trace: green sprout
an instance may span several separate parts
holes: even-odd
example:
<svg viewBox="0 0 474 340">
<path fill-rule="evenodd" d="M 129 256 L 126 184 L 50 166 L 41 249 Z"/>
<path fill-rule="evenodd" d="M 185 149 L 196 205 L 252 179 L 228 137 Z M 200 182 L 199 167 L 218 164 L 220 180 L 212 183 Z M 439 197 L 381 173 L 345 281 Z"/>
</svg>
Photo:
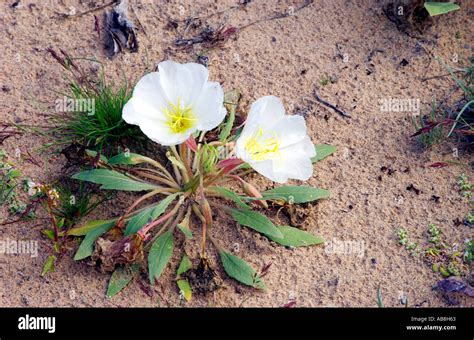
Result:
<svg viewBox="0 0 474 340">
<path fill-rule="evenodd" d="M 64 100 L 68 103 L 87 103 L 82 106 L 78 105 L 69 107 L 60 102 L 60 109 L 55 111 L 64 111 L 50 115 L 53 126 L 42 133 L 56 137 L 55 145 L 69 146 L 74 142 L 78 142 L 90 149 L 101 150 L 106 147 L 110 147 L 127 138 L 142 140 L 142 135 L 136 126 L 128 125 L 122 118 L 122 110 L 127 101 L 131 98 L 132 90 L 127 82 L 117 87 L 112 83 L 107 82 L 103 73 L 98 77 L 90 77 L 76 62 L 81 58 L 73 58 L 63 51 L 59 54 L 52 49 L 48 49 L 51 55 L 70 73 L 69 86 L 69 93 L 64 94 Z"/>
</svg>

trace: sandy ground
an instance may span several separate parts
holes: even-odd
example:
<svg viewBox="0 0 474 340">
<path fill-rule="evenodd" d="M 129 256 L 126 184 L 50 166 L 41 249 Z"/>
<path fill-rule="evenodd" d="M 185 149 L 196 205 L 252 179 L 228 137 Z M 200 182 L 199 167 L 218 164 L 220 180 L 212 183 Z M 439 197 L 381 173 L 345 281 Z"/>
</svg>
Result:
<svg viewBox="0 0 474 340">
<path fill-rule="evenodd" d="M 298 306 L 376 306 L 376 287 L 381 286 L 385 306 L 400 306 L 400 296 L 407 296 L 409 306 L 446 306 L 444 300 L 431 289 L 440 278 L 424 262 L 411 256 L 399 245 L 395 232 L 403 226 L 414 239 L 422 239 L 429 222 L 437 224 L 452 244 L 473 237 L 473 230 L 453 222 L 463 218 L 470 206 L 457 192 L 456 179 L 462 171 L 474 178 L 471 167 L 430 168 L 428 164 L 443 160 L 453 160 L 451 143 L 425 151 L 409 136 L 414 132 L 409 112 L 380 112 L 380 100 L 391 98 L 413 98 L 421 100 L 421 113 L 428 113 L 432 97 L 444 98 L 453 86 L 447 77 L 422 82 L 422 78 L 446 73 L 426 51 L 450 61 L 455 53 L 462 62 L 473 54 L 473 1 L 459 1 L 463 10 L 436 19 L 421 39 L 401 33 L 381 12 L 382 1 L 316 0 L 314 4 L 287 18 L 259 23 L 242 31 L 222 47 L 209 52 L 211 79 L 222 82 L 226 91 L 235 87 L 242 91 L 244 111 L 258 97 L 271 94 L 281 97 L 289 113 L 304 113 L 312 141 L 339 146 L 336 154 L 317 164 L 309 185 L 332 190 L 332 198 L 302 209 L 302 228 L 328 240 L 356 241 L 365 248 L 363 253 L 332 254 L 323 246 L 290 250 L 279 247 L 253 232 L 239 227 L 219 213 L 213 235 L 230 250 L 236 242 L 240 247 L 238 254 L 258 269 L 271 262 L 271 268 L 265 279 L 268 290 L 260 293 L 224 278 L 223 288 L 205 297 L 195 297 L 188 305 L 181 302 L 172 281 L 179 258 L 176 254 L 152 297 L 145 294 L 136 281 L 110 301 L 104 296 L 109 276 L 84 263 L 76 263 L 68 256 L 62 257 L 55 272 L 45 278 L 40 277 L 41 268 L 50 251 L 51 243 L 39 233 L 43 227 L 36 221 L 0 227 L 0 239 L 39 240 L 40 252 L 37 258 L 22 255 L 0 255 L 0 306 L 282 306 L 295 297 Z M 42 113 L 53 108 L 57 93 L 64 88 L 63 72 L 45 51 L 46 47 L 63 48 L 74 56 L 95 57 L 104 62 L 108 76 L 120 81 L 122 74 L 134 80 L 159 61 L 170 58 L 182 62 L 194 60 L 193 51 L 178 51 L 169 44 L 177 37 L 177 31 L 168 29 L 166 16 L 181 20 L 191 15 L 204 16 L 234 5 L 235 1 L 130 1 L 143 29 L 138 29 L 139 53 L 125 53 L 112 60 L 105 59 L 94 29 L 94 16 L 90 14 L 74 19 L 58 19 L 56 12 L 86 11 L 95 1 L 81 0 L 47 1 L 21 0 L 16 8 L 9 7 L 14 0 L 1 0 L 0 11 L 2 53 L 0 57 L 0 121 L 47 125 Z M 213 26 L 227 18 L 227 24 L 239 26 L 298 7 L 301 2 L 254 0 L 245 7 L 203 20 Z M 65 160 L 42 155 L 49 165 L 41 169 L 21 160 L 14 160 L 24 174 L 42 182 L 58 177 Z M 11 156 L 18 149 L 33 152 L 46 141 L 38 136 L 25 135 L 7 140 L 3 146 Z M 322 98 L 338 105 L 352 115 L 351 119 L 344 118 L 320 105 L 306 101 L 316 86 Z M 95 218 L 117 215 L 127 202 L 126 195 L 119 195 L 117 199 L 95 213 Z M 458 161 L 469 164 L 474 158 L 460 148 Z M 251 176 L 253 183 L 263 190 L 273 183 Z M 335 82 L 322 86 L 319 80 L 329 77 Z M 411 184 L 422 191 L 418 194 L 406 188 Z M 380 169 L 385 166 L 395 171 L 390 175 Z M 462 300 L 462 306 L 474 306 L 472 301 Z M 439 196 L 439 202 L 432 201 L 432 195 Z M 191 256 L 197 252 L 188 246 Z"/>
</svg>

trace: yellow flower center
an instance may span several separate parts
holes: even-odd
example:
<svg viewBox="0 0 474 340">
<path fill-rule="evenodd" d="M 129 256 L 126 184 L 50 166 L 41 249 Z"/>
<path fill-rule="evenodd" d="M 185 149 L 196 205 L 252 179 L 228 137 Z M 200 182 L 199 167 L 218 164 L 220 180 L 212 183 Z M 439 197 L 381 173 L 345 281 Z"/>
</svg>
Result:
<svg viewBox="0 0 474 340">
<path fill-rule="evenodd" d="M 168 108 L 162 109 L 167 119 L 166 125 L 167 124 L 172 132 L 177 134 L 185 132 L 193 126 L 197 120 L 194 115 L 191 106 L 184 107 L 182 108 L 180 104 L 180 99 L 178 99 L 177 105 L 170 103 Z"/>
<path fill-rule="evenodd" d="M 261 161 L 278 157 L 280 157 L 279 146 L 280 148 L 280 142 L 276 136 L 269 136 L 268 137 L 269 133 L 264 131 L 260 127 L 259 130 L 250 137 L 247 140 L 244 147 L 247 153 L 249 154 L 253 161 Z"/>
</svg>

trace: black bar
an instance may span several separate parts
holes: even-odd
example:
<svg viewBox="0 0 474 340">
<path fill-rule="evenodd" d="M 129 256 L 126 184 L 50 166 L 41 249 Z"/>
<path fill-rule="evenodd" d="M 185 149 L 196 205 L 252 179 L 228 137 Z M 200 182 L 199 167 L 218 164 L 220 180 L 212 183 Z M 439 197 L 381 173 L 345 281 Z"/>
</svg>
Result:
<svg viewBox="0 0 474 340">
<path fill-rule="evenodd" d="M 320 336 L 340 337 L 350 339 L 357 337 L 383 339 L 387 338 L 446 339 L 474 339 L 474 310 L 469 308 L 439 308 L 435 309 L 389 308 L 358 309 L 352 308 L 341 309 L 337 308 L 321 309 L 300 308 L 256 309 L 207 309 L 183 308 L 179 309 L 141 308 L 122 309 L 60 308 L 14 308 L 0 310 L 0 340 L 22 338 L 81 338 L 85 339 L 96 338 L 120 338 L 139 339 L 151 334 L 155 338 L 169 338 L 180 336 L 192 339 L 198 336 L 227 338 L 232 335 L 244 339 L 251 337 L 284 337 L 289 339 L 302 338 L 316 338 Z M 19 330 L 19 318 L 27 316 L 32 317 L 55 317 L 55 333 L 50 333 L 46 330 Z M 408 330 L 407 326 L 420 326 L 427 329 Z M 457 329 L 433 329 L 439 326 Z"/>
</svg>

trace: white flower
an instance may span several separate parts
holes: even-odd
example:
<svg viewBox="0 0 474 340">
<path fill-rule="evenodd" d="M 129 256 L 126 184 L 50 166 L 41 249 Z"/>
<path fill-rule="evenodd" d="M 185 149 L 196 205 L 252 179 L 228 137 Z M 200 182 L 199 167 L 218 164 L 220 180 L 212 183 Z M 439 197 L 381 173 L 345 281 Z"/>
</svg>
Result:
<svg viewBox="0 0 474 340">
<path fill-rule="evenodd" d="M 208 71 L 204 66 L 194 63 L 181 64 L 171 61 L 163 61 L 158 66 L 158 72 L 153 72 L 146 75 L 135 86 L 132 98 L 128 101 L 123 110 L 122 116 L 125 121 L 130 124 L 138 125 L 145 135 L 155 142 L 165 145 L 177 145 L 187 140 L 191 134 L 198 130 L 203 131 L 211 130 L 219 125 L 227 114 L 223 104 L 224 94 L 219 82 L 208 82 Z"/>
<path fill-rule="evenodd" d="M 284 107 L 280 99 L 274 96 L 267 96 L 259 99 L 252 104 L 249 114 L 242 132 L 236 143 L 236 155 L 265 177 L 279 183 L 285 183 L 289 178 L 301 180 L 307 180 L 311 177 L 313 170 L 311 158 L 316 155 L 314 146 L 306 132 L 306 125 L 303 117 L 286 115 Z"/>
</svg>

